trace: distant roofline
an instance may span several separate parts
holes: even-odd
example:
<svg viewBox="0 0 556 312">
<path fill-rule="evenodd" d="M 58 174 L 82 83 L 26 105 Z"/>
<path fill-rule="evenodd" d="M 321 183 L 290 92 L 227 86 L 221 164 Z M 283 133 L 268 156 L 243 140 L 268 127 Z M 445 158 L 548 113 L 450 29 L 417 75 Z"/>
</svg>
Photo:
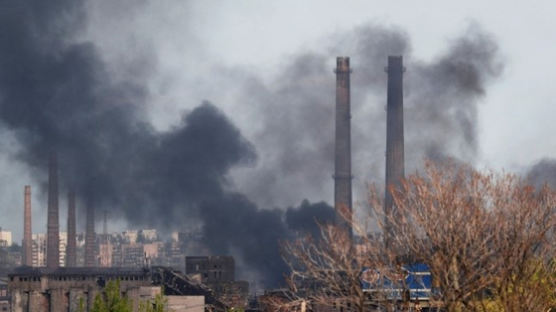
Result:
<svg viewBox="0 0 556 312">
<path fill-rule="evenodd" d="M 90 267 L 92 268 L 84 267 L 60 267 L 55 269 L 51 269 L 44 267 L 36 267 L 22 266 L 16 268 L 10 273 L 8 275 L 9 277 L 20 276 L 42 276 L 46 275 L 51 276 L 66 275 L 64 276 L 73 275 L 103 275 L 118 276 L 141 275 L 146 275 L 150 273 L 150 269 L 138 268 L 116 267 Z"/>
</svg>

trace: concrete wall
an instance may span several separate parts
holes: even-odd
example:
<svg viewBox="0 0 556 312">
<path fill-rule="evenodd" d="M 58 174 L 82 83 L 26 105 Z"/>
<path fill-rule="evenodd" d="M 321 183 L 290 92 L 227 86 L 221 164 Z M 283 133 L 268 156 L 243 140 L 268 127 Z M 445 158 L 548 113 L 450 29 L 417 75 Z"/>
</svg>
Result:
<svg viewBox="0 0 556 312">
<path fill-rule="evenodd" d="M 43 292 L 36 290 L 31 291 L 13 290 L 11 296 L 11 311 L 16 312 L 76 312 L 81 311 L 80 305 L 82 305 L 86 312 L 91 310 L 96 295 L 102 290 L 98 288 L 83 287 L 81 288 L 54 289 Z M 122 287 L 122 293 L 132 301 L 133 310 L 138 312 L 139 303 L 143 301 L 152 300 L 156 294 L 160 293 L 160 287 L 141 287 L 137 286 L 124 289 Z"/>
<path fill-rule="evenodd" d="M 28 300 L 29 300 L 28 305 L 28 311 L 31 312 L 49 312 L 51 307 L 49 302 L 50 296 L 48 293 L 42 293 L 37 291 L 33 291 L 29 293 Z"/>
<path fill-rule="evenodd" d="M 85 309 L 87 308 L 88 298 L 88 292 L 85 291 L 81 289 L 70 289 L 69 294 L 69 311 L 72 312 L 77 312 L 81 311 L 81 304 Z"/>
<path fill-rule="evenodd" d="M 205 300 L 204 296 L 167 296 L 168 302 L 168 311 L 179 312 L 204 312 Z"/>
<path fill-rule="evenodd" d="M 160 293 L 160 288 L 153 290 L 150 286 L 151 282 L 149 276 L 139 273 L 119 276 L 115 275 L 89 274 L 58 274 L 52 275 L 30 274 L 11 276 L 8 286 L 11 295 L 11 306 L 13 312 L 75 312 L 80 311 L 80 303 L 88 312 L 92 307 L 95 297 L 110 280 L 119 280 L 122 294 L 131 299 L 135 310 L 137 310 L 139 301 L 153 298 L 153 294 Z"/>
</svg>

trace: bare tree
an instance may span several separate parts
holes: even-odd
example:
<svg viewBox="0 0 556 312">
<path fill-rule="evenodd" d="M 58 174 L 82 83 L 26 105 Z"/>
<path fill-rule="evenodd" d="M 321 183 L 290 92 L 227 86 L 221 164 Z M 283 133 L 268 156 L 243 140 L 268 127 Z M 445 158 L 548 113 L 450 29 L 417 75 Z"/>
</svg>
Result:
<svg viewBox="0 0 556 312">
<path fill-rule="evenodd" d="M 395 211 L 388 215 L 382 214 L 384 219 L 395 225 L 394 245 L 407 248 L 407 252 L 414 258 L 428 265 L 439 289 L 437 298 L 448 311 L 473 310 L 484 311 L 485 307 L 480 303 L 489 300 L 500 301 L 503 311 L 518 311 L 533 310 L 546 311 L 552 304 L 540 295 L 538 284 L 534 282 L 535 276 L 548 271 L 538 269 L 547 268 L 546 264 L 554 258 L 554 243 L 549 236 L 555 225 L 556 194 L 546 186 L 540 190 L 536 190 L 512 174 L 481 173 L 463 164 L 453 164 L 437 166 L 427 162 L 424 176 L 413 175 L 403 182 L 401 189 L 391 189 L 394 200 Z M 379 200 L 376 195 L 371 194 L 372 205 L 380 216 Z M 550 279 L 550 274 L 544 276 Z"/>
<path fill-rule="evenodd" d="M 363 225 L 370 222 L 351 221 L 354 239 L 343 229 L 331 224 L 320 224 L 320 238 L 304 237 L 284 244 L 283 256 L 292 271 L 287 279 L 289 288 L 275 303 L 276 311 L 288 304 L 293 312 L 303 302 L 307 310 L 370 311 L 377 309 L 389 311 L 406 309 L 413 305 L 406 293 L 409 289 L 403 278 L 407 267 L 416 263 L 426 264 L 433 277 L 434 289 L 428 304 L 447 311 L 547 311 L 554 303 L 554 239 L 556 193 L 547 187 L 537 191 L 513 175 L 507 174 L 481 173 L 463 164 L 436 166 L 428 162 L 423 173 L 413 175 L 404 180 L 400 188 L 390 187 L 394 208 L 385 212 L 382 197 L 374 188 L 370 188 L 369 203 L 374 231 Z M 362 272 L 376 272 L 377 278 L 371 292 L 361 287 Z M 386 241 L 381 236 L 385 228 L 392 234 Z"/>
<path fill-rule="evenodd" d="M 496 206 L 499 219 L 505 222 L 498 222 L 498 237 L 497 244 L 500 250 L 500 257 L 502 261 L 495 277 L 495 284 L 490 288 L 496 296 L 493 296 L 496 305 L 506 311 L 546 311 L 551 307 L 556 309 L 556 267 L 555 240 L 554 231 L 556 216 L 556 198 L 553 192 L 545 185 L 541 190 L 536 190 L 532 187 L 513 184 L 511 178 L 506 178 L 507 185 L 501 189 L 510 191 L 500 193 Z"/>
<path fill-rule="evenodd" d="M 409 290 L 403 279 L 406 273 L 403 266 L 405 258 L 401 257 L 401 252 L 393 248 L 388 248 L 383 244 L 382 235 L 369 235 L 369 229 L 358 222 L 350 221 L 353 236 L 346 230 L 345 226 L 332 224 L 319 224 L 320 236 L 315 238 L 307 236 L 283 243 L 283 258 L 289 266 L 290 272 L 286 279 L 289 288 L 276 296 L 265 297 L 265 302 L 271 311 L 333 311 L 366 311 L 379 308 L 383 311 L 392 311 L 411 304 L 408 297 L 403 295 Z M 377 274 L 373 291 L 362 288 L 362 280 L 364 273 Z M 345 220 L 352 220 L 347 209 L 343 209 L 341 214 Z M 371 281 L 373 276 L 367 276 Z"/>
</svg>

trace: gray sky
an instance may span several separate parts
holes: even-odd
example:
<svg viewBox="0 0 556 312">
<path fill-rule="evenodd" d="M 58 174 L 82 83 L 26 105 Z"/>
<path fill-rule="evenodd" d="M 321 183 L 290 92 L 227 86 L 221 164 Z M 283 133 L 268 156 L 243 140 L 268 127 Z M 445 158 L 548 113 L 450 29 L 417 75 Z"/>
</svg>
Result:
<svg viewBox="0 0 556 312">
<path fill-rule="evenodd" d="M 556 142 L 538 141 L 556 130 L 556 124 L 552 122 L 552 116 L 556 115 L 556 106 L 552 94 L 552 81 L 556 79 L 555 62 L 556 47 L 553 43 L 556 33 L 553 20 L 554 4 L 550 1 L 537 1 L 533 3 L 500 1 L 418 1 L 284 1 L 200 1 L 184 4 L 180 1 L 156 1 L 135 9 L 129 14 L 120 12 L 106 22 L 112 6 L 106 0 L 95 6 L 92 33 L 95 40 L 120 59 L 130 52 L 127 43 L 149 44 L 158 56 L 160 76 L 178 80 L 161 87 L 164 78 L 158 77 L 158 95 L 154 98 L 157 102 L 153 117 L 162 128 L 178 118 L 175 112 L 196 104 L 195 100 L 179 103 L 171 101 L 184 93 L 188 80 L 203 80 L 218 79 L 218 73 L 209 70 L 216 66 L 247 67 L 265 77 L 271 76 L 290 54 L 306 49 L 317 50 L 327 36 L 367 23 L 398 27 L 406 31 L 411 36 L 413 53 L 416 57 L 426 60 L 436 56 L 451 38 L 461 32 L 472 23 L 476 23 L 496 37 L 506 64 L 504 74 L 487 90 L 488 94 L 480 106 L 480 163 L 488 167 L 513 169 L 528 165 L 542 157 L 556 155 Z M 120 36 L 105 35 L 115 32 Z M 331 69 L 335 60 L 331 58 Z"/>
<path fill-rule="evenodd" d="M 556 44 L 556 29 L 553 18 L 556 7 L 552 1 L 521 2 L 493 1 L 297 1 L 293 0 L 271 1 L 165 1 L 97 0 L 90 3 L 90 23 L 83 39 L 94 41 L 116 76 L 137 72 L 137 79 L 145 79 L 150 91 L 151 119 L 159 129 L 167 129 L 180 120 L 182 112 L 192 109 L 206 98 L 226 112 L 248 139 L 253 140 L 260 126 L 254 112 L 237 101 L 240 86 L 233 83 L 234 79 L 249 78 L 252 72 L 267 82 L 272 82 L 292 56 L 305 51 L 322 51 L 330 44 L 331 38 L 365 24 L 373 24 L 400 29 L 410 35 L 413 57 L 426 61 L 437 57 L 454 38 L 474 24 L 493 35 L 498 43 L 505 66 L 503 74 L 488 87 L 486 96 L 480 100 L 478 129 L 479 151 L 476 166 L 520 172 L 544 157 L 556 157 L 556 141 L 549 139 L 549 134 L 556 133 L 556 125 L 553 121 L 556 111 L 552 82 L 556 80 Z M 3 155 L 0 160 L 4 166 L 1 213 L 8 216 L 9 223 L 1 222 L 0 226 L 14 231 L 16 241 L 20 239 L 23 197 L 23 186 L 36 175 L 22 165 L 11 162 L 8 155 Z M 264 204 L 284 206 L 299 203 L 304 195 L 312 200 L 332 200 L 332 179 L 284 200 L 271 199 Z M 44 206 L 45 200 L 34 192 L 35 207 L 34 232 L 45 232 Z M 234 187 L 249 193 L 251 174 L 256 171 L 256 167 L 238 171 L 233 175 Z M 17 143 L 4 136 L 2 143 L 13 151 L 17 149 Z M 65 229 L 65 200 L 62 196 L 60 225 Z M 334 78 L 332 71 L 336 55 L 330 55 L 329 64 L 331 82 Z M 355 103 L 351 105 L 380 105 L 384 103 Z M 355 65 L 352 79 L 357 79 L 357 66 Z M 333 172 L 331 165 L 322 171 Z M 259 151 L 259 157 L 265 157 L 264 151 Z"/>
</svg>

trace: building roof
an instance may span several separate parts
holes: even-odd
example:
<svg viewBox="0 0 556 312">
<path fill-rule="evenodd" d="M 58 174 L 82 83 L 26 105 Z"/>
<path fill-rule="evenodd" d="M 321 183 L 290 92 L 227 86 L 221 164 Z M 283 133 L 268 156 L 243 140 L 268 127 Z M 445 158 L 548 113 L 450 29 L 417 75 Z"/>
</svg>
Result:
<svg viewBox="0 0 556 312">
<path fill-rule="evenodd" d="M 94 267 L 90 268 L 84 267 L 60 267 L 55 269 L 51 269 L 44 267 L 36 267 L 23 266 L 15 268 L 8 276 L 41 276 L 48 275 L 52 276 L 63 275 L 91 275 L 114 276 L 137 275 L 144 275 L 149 274 L 150 270 L 148 269 L 136 268 L 106 267 Z"/>
</svg>

